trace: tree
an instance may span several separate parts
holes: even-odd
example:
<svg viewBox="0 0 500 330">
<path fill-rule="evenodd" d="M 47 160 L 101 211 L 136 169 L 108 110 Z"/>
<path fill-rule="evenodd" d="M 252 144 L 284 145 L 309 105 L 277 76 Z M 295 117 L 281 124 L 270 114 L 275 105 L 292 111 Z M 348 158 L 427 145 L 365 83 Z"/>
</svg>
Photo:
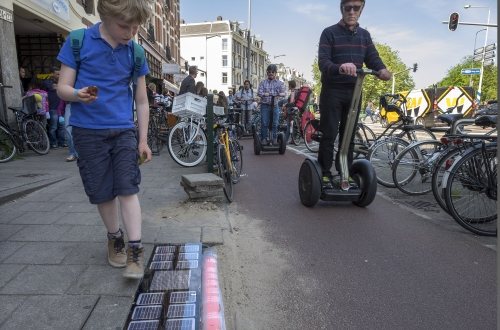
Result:
<svg viewBox="0 0 500 330">
<path fill-rule="evenodd" d="M 410 74 L 411 68 L 404 64 L 399 57 L 398 52 L 391 49 L 388 45 L 375 43 L 377 49 L 382 60 L 387 67 L 388 70 L 394 73 L 399 72 L 396 76 L 396 91 L 407 91 L 412 89 L 415 84 Z M 368 100 L 372 100 L 378 105 L 380 96 L 386 93 L 390 93 L 392 86 L 392 81 L 384 81 L 372 76 L 367 76 L 364 81 L 363 88 L 362 106 L 364 107 Z M 317 56 L 313 62 L 312 69 L 313 79 L 315 80 L 315 84 L 313 87 L 314 92 L 319 95 L 321 88 L 321 74 L 319 70 Z"/>
<path fill-rule="evenodd" d="M 472 77 L 461 73 L 462 69 L 468 69 L 472 67 L 477 67 L 480 65 L 474 65 L 470 56 L 468 57 L 464 57 L 461 62 L 449 69 L 446 76 L 438 83 L 438 87 L 457 86 L 468 86 L 472 80 L 472 86 L 476 92 L 477 91 L 479 82 L 479 75 L 473 75 Z M 497 65 L 492 65 L 484 67 L 482 86 L 482 94 L 481 101 L 497 99 Z"/>
</svg>

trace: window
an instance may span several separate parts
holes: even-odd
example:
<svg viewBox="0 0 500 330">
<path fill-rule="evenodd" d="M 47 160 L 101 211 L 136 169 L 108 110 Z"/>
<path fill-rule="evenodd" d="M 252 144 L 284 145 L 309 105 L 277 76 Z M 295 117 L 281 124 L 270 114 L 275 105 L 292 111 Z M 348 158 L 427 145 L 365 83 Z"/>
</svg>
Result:
<svg viewBox="0 0 500 330">
<path fill-rule="evenodd" d="M 224 38 L 223 40 L 222 38 L 222 49 L 223 51 L 227 51 L 228 47 L 228 39 Z"/>
<path fill-rule="evenodd" d="M 222 55 L 222 65 L 223 67 L 227 67 L 228 65 L 228 56 L 226 55 Z"/>
<path fill-rule="evenodd" d="M 195 61 L 195 57 L 191 57 L 191 61 Z"/>
<path fill-rule="evenodd" d="M 204 60 L 204 56 L 200 56 L 200 60 Z"/>
<path fill-rule="evenodd" d="M 223 72 L 222 75 L 222 84 L 227 84 L 228 80 L 227 72 Z"/>
</svg>

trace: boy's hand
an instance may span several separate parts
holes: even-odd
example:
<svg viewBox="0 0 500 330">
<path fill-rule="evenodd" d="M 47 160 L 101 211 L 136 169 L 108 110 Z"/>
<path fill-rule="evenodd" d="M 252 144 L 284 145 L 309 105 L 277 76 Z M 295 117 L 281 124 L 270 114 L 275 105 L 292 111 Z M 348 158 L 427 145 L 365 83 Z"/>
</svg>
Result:
<svg viewBox="0 0 500 330">
<path fill-rule="evenodd" d="M 98 90 L 96 86 L 88 86 L 78 90 L 78 95 L 77 93 L 80 102 L 85 103 L 90 103 L 94 102 L 97 98 L 97 92 Z"/>
<path fill-rule="evenodd" d="M 138 146 L 138 150 L 140 158 L 139 160 L 139 164 L 146 163 L 152 160 L 152 153 L 148 145 L 147 146 L 147 142 L 140 142 Z"/>
</svg>

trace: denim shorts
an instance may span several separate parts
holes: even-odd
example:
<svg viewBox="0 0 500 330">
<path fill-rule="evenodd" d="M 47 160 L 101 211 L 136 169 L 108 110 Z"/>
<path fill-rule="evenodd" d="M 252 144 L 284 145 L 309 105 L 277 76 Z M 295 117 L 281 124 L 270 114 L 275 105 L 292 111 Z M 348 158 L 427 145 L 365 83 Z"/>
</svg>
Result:
<svg viewBox="0 0 500 330">
<path fill-rule="evenodd" d="M 141 176 L 138 164 L 137 140 L 135 128 L 125 129 L 89 129 L 74 127 L 72 133 L 75 148 L 78 154 L 78 166 L 85 191 L 89 199 L 91 204 L 99 204 L 112 200 L 117 196 L 132 195 L 138 193 Z"/>
</svg>

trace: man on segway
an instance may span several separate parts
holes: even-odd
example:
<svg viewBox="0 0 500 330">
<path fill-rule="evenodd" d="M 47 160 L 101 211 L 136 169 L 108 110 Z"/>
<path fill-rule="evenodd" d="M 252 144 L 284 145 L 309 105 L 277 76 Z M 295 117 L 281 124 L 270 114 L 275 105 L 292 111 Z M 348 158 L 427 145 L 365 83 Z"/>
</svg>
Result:
<svg viewBox="0 0 500 330">
<path fill-rule="evenodd" d="M 318 160 L 322 170 L 322 189 L 333 189 L 336 185 L 336 181 L 331 172 L 333 158 L 334 142 L 338 133 L 341 146 L 343 135 L 356 81 L 356 70 L 362 68 L 364 62 L 369 69 L 378 71 L 378 78 L 388 81 L 392 76 L 382 61 L 368 31 L 359 26 L 358 21 L 365 4 L 365 0 L 340 0 L 340 7 L 342 18 L 338 23 L 324 29 L 321 35 L 318 50 L 318 62 L 321 75 L 322 88 L 320 95 L 320 110 L 321 118 L 320 123 L 321 139 L 319 147 Z M 351 168 L 352 161 L 353 135 L 351 141 L 348 154 L 348 168 Z M 335 161 L 335 166 L 340 175 L 339 158 L 337 153 Z"/>
<path fill-rule="evenodd" d="M 265 146 L 269 143 L 273 145 L 278 145 L 277 136 L 277 130 L 279 122 L 279 116 L 280 112 L 278 104 L 278 101 L 286 96 L 286 91 L 284 83 L 276 78 L 277 67 L 274 63 L 267 66 L 267 79 L 260 82 L 257 94 L 261 99 L 261 106 L 260 110 L 261 114 L 261 131 L 260 133 L 261 145 Z M 272 124 L 271 135 L 268 141 L 268 132 L 271 119 L 272 117 Z"/>
</svg>

